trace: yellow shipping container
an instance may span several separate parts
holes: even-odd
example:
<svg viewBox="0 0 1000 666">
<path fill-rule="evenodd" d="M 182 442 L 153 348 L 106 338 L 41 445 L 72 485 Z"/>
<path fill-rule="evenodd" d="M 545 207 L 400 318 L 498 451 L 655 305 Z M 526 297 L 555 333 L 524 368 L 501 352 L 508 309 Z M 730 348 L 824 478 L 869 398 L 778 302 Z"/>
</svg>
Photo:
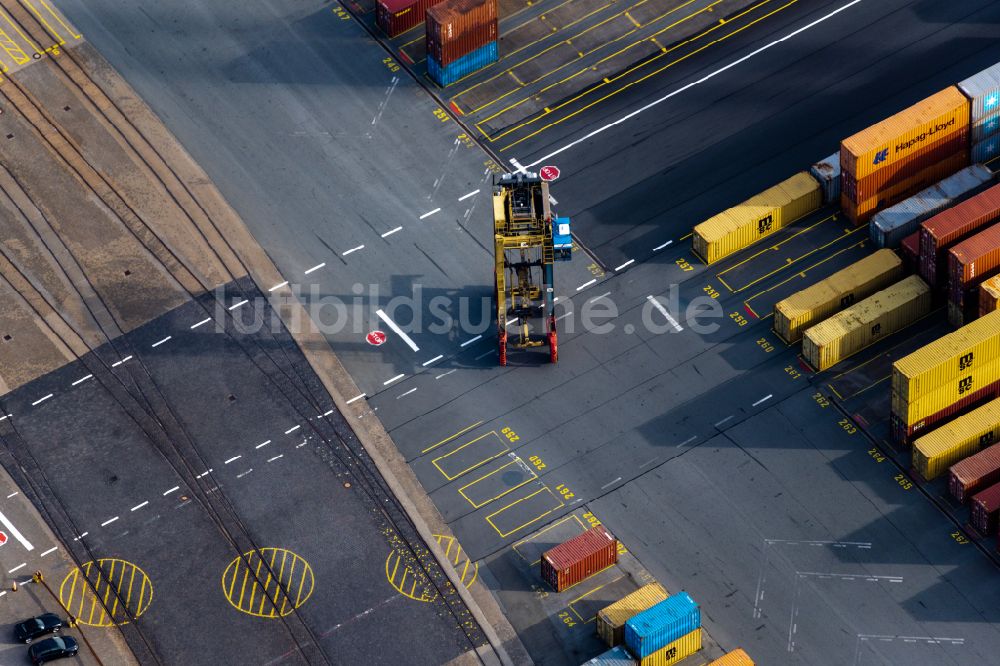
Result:
<svg viewBox="0 0 1000 666">
<path fill-rule="evenodd" d="M 624 626 L 627 621 L 639 613 L 666 599 L 669 595 L 660 583 L 649 583 L 597 612 L 596 619 L 597 633 L 610 647 L 614 647 L 624 642 Z"/>
<path fill-rule="evenodd" d="M 910 403 L 946 384 L 967 374 L 969 370 L 1000 357 L 1000 309 L 988 314 L 900 359 L 893 364 L 892 389 L 904 403 Z"/>
<path fill-rule="evenodd" d="M 774 331 L 788 343 L 793 343 L 801 339 L 804 330 L 858 301 L 862 300 L 902 278 L 904 271 L 902 261 L 896 253 L 888 249 L 881 249 L 871 255 L 796 293 L 776 303 L 774 311 Z"/>
<path fill-rule="evenodd" d="M 722 657 L 711 662 L 708 666 L 756 666 L 744 649 L 738 648 L 731 651 Z"/>
<path fill-rule="evenodd" d="M 931 289 L 917 276 L 911 276 L 879 292 L 824 321 L 806 330 L 803 339 L 803 355 L 809 363 L 819 371 L 823 371 L 884 337 L 900 330 L 930 312 L 932 301 Z"/>
<path fill-rule="evenodd" d="M 947 471 L 950 466 L 988 446 L 996 442 L 1000 436 L 1000 400 L 994 400 L 917 439 L 914 443 L 912 458 L 913 467 L 928 481 Z"/>
<path fill-rule="evenodd" d="M 1000 274 L 983 282 L 980 286 L 979 315 L 982 316 L 1000 308 Z"/>
<path fill-rule="evenodd" d="M 712 263 L 744 248 L 819 208 L 822 202 L 822 193 L 819 182 L 808 172 L 801 172 L 734 207 L 728 209 L 694 227 L 693 240 L 693 250 L 708 263 Z"/>
<path fill-rule="evenodd" d="M 944 410 L 958 401 L 971 395 L 977 391 L 983 389 L 1000 380 L 1000 359 L 994 359 L 988 364 L 979 366 L 944 384 L 928 394 L 922 396 L 916 400 L 906 401 L 897 394 L 892 393 L 892 413 L 909 423 L 913 423 Z"/>
<path fill-rule="evenodd" d="M 953 85 L 912 106 L 842 141 L 840 157 L 843 173 L 853 174 L 858 180 L 882 168 L 909 157 L 920 150 L 957 132 L 968 131 L 970 116 L 970 104 L 968 98 Z"/>
<path fill-rule="evenodd" d="M 639 666 L 670 666 L 677 663 L 698 651 L 702 649 L 702 630 L 699 628 L 666 645 L 662 648 L 639 660 Z"/>
</svg>

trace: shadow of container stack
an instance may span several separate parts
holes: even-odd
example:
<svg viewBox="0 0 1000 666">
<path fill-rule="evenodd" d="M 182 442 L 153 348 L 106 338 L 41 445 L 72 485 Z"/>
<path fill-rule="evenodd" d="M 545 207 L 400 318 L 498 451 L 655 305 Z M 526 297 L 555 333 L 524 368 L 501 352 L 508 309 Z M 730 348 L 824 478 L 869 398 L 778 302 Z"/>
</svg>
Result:
<svg viewBox="0 0 1000 666">
<path fill-rule="evenodd" d="M 428 76 L 440 86 L 447 86 L 498 60 L 498 23 L 497 0 L 446 0 L 430 7 L 426 12 L 426 43 Z"/>
</svg>

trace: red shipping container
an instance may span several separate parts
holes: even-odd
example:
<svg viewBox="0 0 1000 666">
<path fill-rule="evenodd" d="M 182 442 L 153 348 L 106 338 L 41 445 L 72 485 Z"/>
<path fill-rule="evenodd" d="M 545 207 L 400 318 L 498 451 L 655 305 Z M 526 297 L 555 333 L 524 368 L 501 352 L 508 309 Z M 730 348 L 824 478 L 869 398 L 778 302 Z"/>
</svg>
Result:
<svg viewBox="0 0 1000 666">
<path fill-rule="evenodd" d="M 959 502 L 963 504 L 982 489 L 1000 482 L 1000 444 L 994 444 L 973 455 L 966 458 L 950 467 L 948 485 L 950 494 Z"/>
<path fill-rule="evenodd" d="M 973 496 L 971 504 L 971 524 L 984 535 L 989 535 L 997 532 L 998 524 L 998 518 L 1000 518 L 1000 484 L 996 484 Z"/>
<path fill-rule="evenodd" d="M 1000 185 L 996 185 L 971 198 L 936 215 L 922 224 L 920 231 L 920 275 L 932 286 L 938 285 L 937 280 L 947 269 L 945 250 L 1000 217 Z"/>
<path fill-rule="evenodd" d="M 957 164 L 956 171 L 969 164 L 970 155 L 967 129 L 954 133 L 926 147 L 907 158 L 891 164 L 857 180 L 852 172 L 844 172 L 842 176 L 842 190 L 850 200 L 856 203 L 863 201 L 892 188 L 943 162 L 952 161 Z"/>
<path fill-rule="evenodd" d="M 618 562 L 618 541 L 604 526 L 597 526 L 545 552 L 541 559 L 541 575 L 558 593 L 600 571 Z"/>
<path fill-rule="evenodd" d="M 948 286 L 949 299 L 960 307 L 970 295 L 977 301 L 976 294 L 979 283 L 995 274 L 1000 267 L 1000 224 L 996 224 L 953 246 L 948 252 L 949 281 Z"/>
<path fill-rule="evenodd" d="M 498 28 L 497 0 L 445 0 L 428 9 L 425 28 L 426 32 L 427 53 L 443 66 L 450 64 L 456 60 L 498 39 Z"/>
<path fill-rule="evenodd" d="M 376 25 L 390 37 L 395 37 L 417 26 L 424 21 L 426 10 L 433 6 L 437 0 L 378 0 L 376 11 Z"/>
<path fill-rule="evenodd" d="M 972 409 L 989 400 L 997 398 L 1000 394 L 1000 381 L 997 381 L 964 397 L 946 408 L 923 419 L 913 424 L 908 424 L 901 418 L 895 414 L 890 415 L 890 429 L 893 440 L 901 445 L 910 445 L 914 436 L 932 430 L 931 426 L 952 418 Z"/>
<path fill-rule="evenodd" d="M 903 239 L 900 248 L 900 252 L 906 269 L 915 272 L 918 264 L 919 246 L 919 230 Z"/>
</svg>

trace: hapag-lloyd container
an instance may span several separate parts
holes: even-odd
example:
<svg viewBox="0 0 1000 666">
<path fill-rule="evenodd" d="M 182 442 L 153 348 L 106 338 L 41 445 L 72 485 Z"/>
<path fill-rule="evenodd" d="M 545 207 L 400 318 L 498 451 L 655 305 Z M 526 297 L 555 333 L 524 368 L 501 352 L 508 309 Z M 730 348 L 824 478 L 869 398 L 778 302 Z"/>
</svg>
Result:
<svg viewBox="0 0 1000 666">
<path fill-rule="evenodd" d="M 806 330 L 803 337 L 802 352 L 807 362 L 819 371 L 824 371 L 879 340 L 904 328 L 930 312 L 932 304 L 932 294 L 926 284 L 917 276 L 911 276 L 875 294 Z"/>
<path fill-rule="evenodd" d="M 390 37 L 395 37 L 423 23 L 426 10 L 432 6 L 436 0 L 378 0 L 376 7 L 376 25 Z"/>
<path fill-rule="evenodd" d="M 458 59 L 447 65 L 441 65 L 432 56 L 427 58 L 428 74 L 432 80 L 440 86 L 445 87 L 481 69 L 498 60 L 498 43 L 494 41 Z"/>
<path fill-rule="evenodd" d="M 711 662 L 708 666 L 755 666 L 755 664 L 746 652 L 740 648 L 736 648 L 722 657 Z"/>
<path fill-rule="evenodd" d="M 961 164 L 954 171 L 969 164 L 970 147 L 966 130 L 962 130 L 925 146 L 906 159 L 878 170 L 862 178 L 857 178 L 848 172 L 842 175 L 842 191 L 850 201 L 858 203 L 873 197 L 884 196 L 888 192 L 896 192 L 908 189 L 916 176 L 942 163 Z M 931 181 L 922 186 L 931 185 Z"/>
<path fill-rule="evenodd" d="M 1000 62 L 960 82 L 957 86 L 971 101 L 971 116 L 972 138 L 973 143 L 979 142 L 984 138 L 1000 132 Z"/>
<path fill-rule="evenodd" d="M 639 659 L 647 656 L 701 627 L 701 617 L 700 608 L 686 592 L 680 592 L 629 619 L 625 626 L 625 643 L 630 652 Z"/>
<path fill-rule="evenodd" d="M 433 57 L 438 65 L 447 66 L 462 57 L 498 39 L 498 28 L 497 0 L 444 0 L 427 10 L 425 25 L 428 57 Z"/>
<path fill-rule="evenodd" d="M 774 327 L 776 332 L 787 343 L 798 342 L 804 330 L 882 289 L 902 278 L 904 272 L 902 261 L 890 250 L 882 249 L 820 281 L 776 303 L 774 311 Z"/>
<path fill-rule="evenodd" d="M 959 171 L 936 184 L 876 214 L 870 221 L 870 236 L 877 247 L 899 247 L 904 238 L 918 232 L 920 223 L 949 206 L 957 199 L 976 190 L 992 180 L 992 171 L 980 164 L 975 164 Z"/>
<path fill-rule="evenodd" d="M 979 317 L 983 316 L 1000 308 L 1000 275 L 985 280 L 979 287 Z"/>
<path fill-rule="evenodd" d="M 1000 271 L 1000 224 L 996 224 L 948 249 L 949 278 L 948 283 L 948 295 L 950 301 L 960 307 L 966 304 L 967 300 L 973 300 L 978 307 L 977 287 L 984 280 Z"/>
<path fill-rule="evenodd" d="M 557 592 L 561 592 L 594 574 L 616 563 L 618 558 L 618 541 L 605 527 L 598 525 L 547 551 L 541 556 L 541 577 L 552 586 Z"/>
<path fill-rule="evenodd" d="M 646 585 L 636 590 L 619 600 L 598 611 L 596 615 L 596 627 L 598 635 L 611 647 L 622 644 L 624 640 L 624 626 L 627 621 L 639 613 L 668 598 L 668 593 L 661 584 L 653 582 Z"/>
<path fill-rule="evenodd" d="M 921 437 L 914 442 L 912 456 L 913 467 L 925 480 L 931 480 L 948 471 L 950 467 L 962 460 L 995 443 L 1000 435 L 1000 401 L 994 400 L 985 405 L 957 418 Z"/>
<path fill-rule="evenodd" d="M 639 666 L 673 666 L 702 649 L 702 630 L 699 628 L 681 637 L 638 661 Z"/>
<path fill-rule="evenodd" d="M 995 185 L 933 217 L 921 224 L 920 251 L 920 274 L 932 286 L 938 285 L 938 280 L 943 278 L 947 269 L 946 249 L 992 223 L 1000 217 L 1000 185 Z"/>
<path fill-rule="evenodd" d="M 925 417 L 915 422 L 907 422 L 895 414 L 890 414 L 890 429 L 893 440 L 901 445 L 907 445 L 911 443 L 913 438 L 954 417 L 1000 396 L 1000 381 L 999 381 L 971 393 L 940 411 Z"/>
<path fill-rule="evenodd" d="M 985 535 L 997 533 L 998 523 L 1000 516 L 1000 484 L 995 484 L 973 496 L 970 507 L 970 521 L 975 528 Z"/>
<path fill-rule="evenodd" d="M 972 145 L 971 154 L 971 160 L 975 162 L 984 163 L 989 162 L 1000 155 L 1000 134 L 996 134 Z"/>
<path fill-rule="evenodd" d="M 903 239 L 900 245 L 900 254 L 902 257 L 905 268 L 909 271 L 916 271 L 919 263 L 919 230 Z"/>
<path fill-rule="evenodd" d="M 959 462 L 952 465 L 949 471 L 948 485 L 950 494 L 960 503 L 964 503 L 981 490 L 1000 481 L 1000 444 L 994 444 L 975 454 L 970 456 Z"/>
<path fill-rule="evenodd" d="M 820 184 L 822 192 L 822 200 L 824 204 L 827 204 L 839 201 L 840 197 L 841 170 L 840 165 L 840 154 L 837 152 L 814 164 L 810 168 L 810 172 L 817 180 Z"/>
<path fill-rule="evenodd" d="M 841 141 L 840 162 L 843 173 L 849 174 L 857 180 L 911 157 L 925 146 L 953 134 L 968 131 L 970 112 L 969 100 L 956 87 L 951 86 L 892 116 Z"/>
</svg>

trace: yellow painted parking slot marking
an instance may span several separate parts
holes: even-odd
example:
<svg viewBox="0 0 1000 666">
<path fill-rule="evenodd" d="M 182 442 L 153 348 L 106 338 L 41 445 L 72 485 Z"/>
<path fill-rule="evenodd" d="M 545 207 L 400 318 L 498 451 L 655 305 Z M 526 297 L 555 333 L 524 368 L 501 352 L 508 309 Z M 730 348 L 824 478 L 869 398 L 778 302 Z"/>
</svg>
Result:
<svg viewBox="0 0 1000 666">
<path fill-rule="evenodd" d="M 438 597 L 437 591 L 428 579 L 422 568 L 414 570 L 409 563 L 413 555 L 408 550 L 396 547 L 390 550 L 385 563 L 385 571 L 388 582 L 398 592 L 408 598 L 425 603 L 433 601 Z M 454 537 L 443 535 L 434 535 L 436 542 L 445 549 L 446 557 L 458 573 L 462 582 L 467 588 L 471 586 L 478 576 L 478 563 L 473 563 Z"/>
<path fill-rule="evenodd" d="M 512 549 L 526 562 L 528 558 L 518 550 L 518 547 L 535 540 L 543 534 L 571 520 L 576 520 L 580 528 L 581 533 L 587 529 L 579 517 L 575 514 L 572 514 L 559 520 L 530 536 L 512 545 Z M 532 566 L 540 562 L 540 557 L 529 564 Z"/>
<path fill-rule="evenodd" d="M 32 2 L 31 0 L 21 0 L 23 4 L 26 4 L 31 11 L 36 15 L 45 28 L 56 40 L 59 45 L 64 45 L 66 42 L 62 37 L 41 14 Z"/>
<path fill-rule="evenodd" d="M 482 425 L 483 421 L 479 421 L 442 440 L 437 443 L 430 446 L 421 451 L 423 455 L 434 449 L 444 444 L 457 438 L 480 425 Z"/>
<path fill-rule="evenodd" d="M 89 561 L 69 572 L 60 585 L 59 598 L 64 607 L 82 624 L 95 627 L 108 627 L 126 624 L 146 612 L 152 600 L 152 584 L 147 574 L 133 563 L 118 558 L 105 558 L 95 561 Z"/>
<path fill-rule="evenodd" d="M 0 9 L 0 14 L 8 24 L 37 54 L 42 55 L 43 53 L 33 41 L 27 37 L 23 31 L 21 30 L 19 25 L 12 20 L 5 10 Z"/>
<path fill-rule="evenodd" d="M 721 277 L 722 275 L 748 263 L 754 259 L 768 252 L 777 251 L 779 247 L 804 234 L 826 222 L 837 219 L 837 215 L 833 214 L 811 225 L 804 227 L 788 237 L 776 243 L 765 248 L 722 271 L 718 272 L 716 277 Z"/>
<path fill-rule="evenodd" d="M 547 486 L 543 487 L 527 496 L 514 501 L 486 517 L 486 521 L 493 527 L 500 537 L 504 538 L 542 519 L 553 512 L 565 506 L 561 499 L 557 498 Z M 545 492 L 558 504 L 545 511 L 539 515 L 505 532 L 494 523 L 493 519 L 511 509 L 518 504 L 531 499 Z"/>
<path fill-rule="evenodd" d="M 747 298 L 744 302 L 746 304 L 759 297 L 797 278 L 804 277 L 808 272 L 821 265 L 852 249 L 863 246 L 868 241 L 862 240 L 838 251 L 810 266 L 797 272 L 784 280 Z"/>
<path fill-rule="evenodd" d="M 843 400 L 843 398 L 835 388 L 829 383 L 827 383 L 827 387 L 838 397 L 836 398 Z"/>
<path fill-rule="evenodd" d="M 586 623 L 592 622 L 596 620 L 596 614 L 586 619 L 575 609 L 574 604 L 583 600 L 590 595 L 607 586 L 622 580 L 625 576 L 623 575 L 596 587 L 581 595 L 569 602 L 568 607 L 577 617 L 581 622 Z"/>
<path fill-rule="evenodd" d="M 886 375 L 865 387 L 857 391 L 845 399 L 849 399 L 847 400 L 854 398 L 863 393 L 887 380 L 891 378 L 891 375 Z"/>
<path fill-rule="evenodd" d="M 472 440 L 439 457 L 432 460 L 432 463 L 445 478 L 450 481 L 455 479 L 474 469 L 495 459 L 503 455 L 509 451 L 509 447 L 499 436 L 495 431 L 491 431 Z M 495 451 L 487 457 L 480 459 L 458 471 L 450 474 L 442 468 L 440 463 L 446 459 L 460 452 L 470 446 L 482 441 L 491 435 L 502 448 L 498 451 Z"/>
<path fill-rule="evenodd" d="M 477 509 L 509 493 L 538 478 L 538 474 L 529 468 L 523 467 L 519 464 L 519 459 L 510 462 L 494 470 L 461 487 L 458 491 L 473 507 Z M 521 470 L 531 475 L 518 484 L 518 485 L 508 488 L 499 494 L 479 503 L 470 498 L 464 491 L 468 488 L 499 472 L 511 466 L 516 466 Z"/>
<path fill-rule="evenodd" d="M 274 618 L 286 616 L 303 605 L 314 591 L 315 579 L 310 565 L 296 553 L 287 549 L 267 547 L 245 553 L 235 558 L 224 570 L 221 580 L 223 593 L 229 603 L 239 611 L 255 617 Z M 279 568 L 275 572 L 275 564 L 281 555 Z M 267 563 L 262 579 L 261 571 Z"/>
<path fill-rule="evenodd" d="M 796 263 L 848 237 L 860 231 L 867 231 L 867 227 L 861 226 L 850 231 L 823 245 L 815 248 L 804 254 L 794 259 L 790 259 L 783 265 L 735 290 L 734 293 L 740 292 L 780 272 L 785 270 Z"/>
<path fill-rule="evenodd" d="M 60 12 L 56 11 L 49 3 L 47 0 L 40 0 L 41 3 L 48 11 L 69 33 L 73 39 L 81 39 L 82 35 L 78 33 L 65 21 Z"/>
</svg>

